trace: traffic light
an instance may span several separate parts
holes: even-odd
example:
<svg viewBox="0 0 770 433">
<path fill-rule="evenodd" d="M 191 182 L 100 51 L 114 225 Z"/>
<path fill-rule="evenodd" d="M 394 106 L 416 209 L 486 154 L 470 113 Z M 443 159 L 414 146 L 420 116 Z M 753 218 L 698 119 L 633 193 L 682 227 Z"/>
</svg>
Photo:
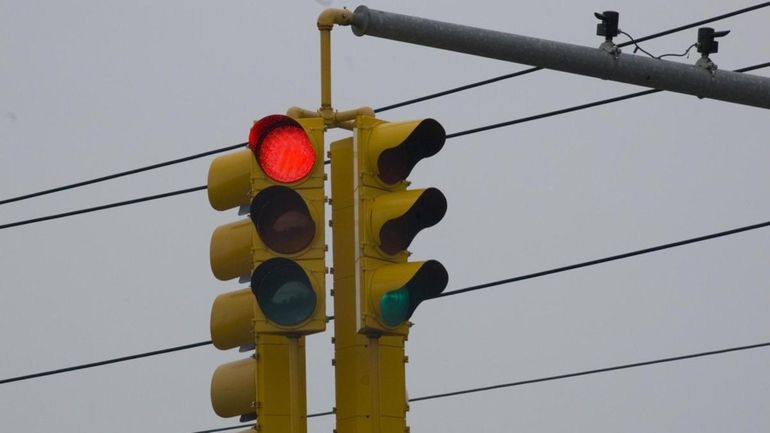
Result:
<svg viewBox="0 0 770 433">
<path fill-rule="evenodd" d="M 248 148 L 219 157 L 212 162 L 208 178 L 208 194 L 211 205 L 219 211 L 241 206 L 242 213 L 249 213 L 249 218 L 218 227 L 212 235 L 210 253 L 212 271 L 219 280 L 227 280 L 240 277 L 242 281 L 249 281 L 261 314 L 256 318 L 255 329 L 257 333 L 303 335 L 323 331 L 325 327 L 325 260 L 324 221 L 323 120 L 319 118 L 294 119 L 281 115 L 270 115 L 256 122 L 250 131 Z"/>
<path fill-rule="evenodd" d="M 445 131 L 439 123 L 432 119 L 393 123 L 386 122 L 362 115 L 357 121 L 354 140 L 358 159 L 356 181 L 361 183 L 353 188 L 358 192 L 359 247 L 357 296 L 360 312 L 357 318 L 358 332 L 366 334 L 407 335 L 409 319 L 422 301 L 439 295 L 447 285 L 448 275 L 444 267 L 437 261 L 408 262 L 407 249 L 418 232 L 439 222 L 446 212 L 447 203 L 443 194 L 436 188 L 408 190 L 407 178 L 419 160 L 435 155 L 442 148 L 445 140 Z"/>
<path fill-rule="evenodd" d="M 304 335 L 325 330 L 325 273 L 323 136 L 324 122 L 321 118 L 294 119 L 281 115 L 272 115 L 255 122 L 250 132 L 247 148 L 215 158 L 210 167 L 208 177 L 208 195 L 211 206 L 220 211 L 240 207 L 240 214 L 249 214 L 248 218 L 218 227 L 211 236 L 210 263 L 214 276 L 221 280 L 240 278 L 240 282 L 250 282 L 250 287 L 222 294 L 215 299 L 211 314 L 211 333 L 213 345 L 223 350 L 239 347 L 243 350 L 255 349 L 254 356 L 219 366 L 212 377 L 211 388 L 212 406 L 217 414 L 224 417 L 240 416 L 242 421 L 257 419 L 256 429 L 264 433 L 306 431 L 305 364 Z"/>
<path fill-rule="evenodd" d="M 353 136 L 331 144 L 334 277 L 335 338 L 336 428 L 337 433 L 407 432 L 406 415 L 408 408 L 405 381 L 405 357 L 404 343 L 409 330 L 409 320 L 420 302 L 439 295 L 446 286 L 449 277 L 443 266 L 435 260 L 409 262 L 407 249 L 418 232 L 439 222 L 446 212 L 447 204 L 443 194 L 435 188 L 409 190 L 406 179 L 419 161 L 437 153 L 445 142 L 445 132 L 439 123 L 431 119 L 409 122 L 389 123 L 366 116 L 357 116 Z"/>
</svg>

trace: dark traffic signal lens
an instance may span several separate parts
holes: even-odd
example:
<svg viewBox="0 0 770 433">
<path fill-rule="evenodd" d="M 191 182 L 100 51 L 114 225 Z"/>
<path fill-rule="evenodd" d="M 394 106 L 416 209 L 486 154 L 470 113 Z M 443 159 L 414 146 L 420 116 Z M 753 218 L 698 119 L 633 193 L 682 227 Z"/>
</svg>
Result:
<svg viewBox="0 0 770 433">
<path fill-rule="evenodd" d="M 273 186 L 259 192 L 252 202 L 250 210 L 250 215 L 260 237 L 267 247 L 281 254 L 291 254 L 299 252 L 308 246 L 315 236 L 316 226 L 304 201 L 298 193 L 290 188 L 282 186 Z"/>
<path fill-rule="evenodd" d="M 308 277 L 300 266 L 293 261 L 285 258 L 273 258 L 260 264 L 251 276 L 251 289 L 255 296 L 261 310 L 268 320 L 284 326 L 296 326 L 309 319 L 315 310 L 317 299 Z"/>
</svg>

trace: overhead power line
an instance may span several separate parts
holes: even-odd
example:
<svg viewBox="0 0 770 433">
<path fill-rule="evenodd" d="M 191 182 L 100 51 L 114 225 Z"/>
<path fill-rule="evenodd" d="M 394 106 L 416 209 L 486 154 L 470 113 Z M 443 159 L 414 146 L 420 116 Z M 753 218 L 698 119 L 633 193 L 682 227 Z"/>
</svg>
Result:
<svg viewBox="0 0 770 433">
<path fill-rule="evenodd" d="M 745 232 L 770 226 L 770 221 L 746 226 L 711 234 L 683 240 L 638 250 L 570 265 L 533 273 L 465 288 L 442 293 L 436 297 L 445 297 L 483 289 L 491 287 L 535 278 L 605 263 L 677 247 Z"/>
<path fill-rule="evenodd" d="M 241 425 L 219 428 L 201 431 L 195 432 L 193 433 L 212 433 L 232 430 L 244 428 L 248 428 L 253 426 L 253 424 L 241 424 Z M 309 414 L 308 413 L 307 418 L 311 418 L 327 416 L 332 415 L 336 412 L 333 411 L 328 411 L 324 412 L 321 412 Z"/>
<path fill-rule="evenodd" d="M 660 92 L 663 90 L 652 89 L 579 105 L 531 116 L 525 117 L 448 134 L 445 138 L 449 139 L 472 134 L 542 119 L 594 107 Z M 196 187 L 116 203 L 36 218 L 0 225 L 0 230 L 7 228 L 76 215 L 157 199 L 203 190 L 208 187 L 205 185 Z M 734 72 L 746 72 L 770 66 L 770 61 L 759 64 L 734 70 Z"/>
<path fill-rule="evenodd" d="M 245 146 L 247 142 L 222 148 L 138 168 L 58 187 L 6 199 L 0 200 L 0 205 L 76 188 L 142 172 L 172 165 L 239 148 Z M 535 67 L 487 79 L 424 96 L 378 108 L 373 111 L 378 113 L 436 98 L 528 74 L 543 69 L 538 67 Z M 728 18 L 770 6 L 770 1 L 695 22 L 656 33 L 618 44 L 618 48 L 650 40 L 720 20 Z"/>
<path fill-rule="evenodd" d="M 514 125 L 555 116 L 617 102 L 662 92 L 664 90 L 658 89 L 646 90 L 601 100 L 535 115 L 470 129 L 453 133 L 447 134 L 446 138 L 449 139 L 471 134 Z M 759 64 L 734 70 L 734 72 L 747 72 L 763 68 L 770 66 L 770 62 L 767 62 Z"/>
<path fill-rule="evenodd" d="M 34 223 L 56 219 L 108 209 L 148 201 L 174 196 L 203 190 L 207 189 L 207 185 L 194 187 L 175 191 L 118 202 L 89 208 L 72 211 L 10 223 L 0 225 L 0 230 Z"/>
<path fill-rule="evenodd" d="M 445 137 L 449 139 L 500 128 L 542 119 L 555 116 L 569 113 L 625 100 L 660 92 L 663 90 L 654 89 L 638 92 L 579 105 L 540 114 L 516 119 L 457 132 L 448 134 Z"/>
<path fill-rule="evenodd" d="M 242 143 L 200 153 L 138 168 L 100 177 L 71 184 L 11 198 L 0 200 L 0 205 L 4 204 L 41 196 L 53 193 L 76 188 L 118 178 L 172 165 L 189 161 L 239 148 L 248 144 L 246 143 Z"/>
<path fill-rule="evenodd" d="M 729 348 L 678 356 L 653 360 L 583 371 L 557 375 L 534 379 L 525 380 L 482 387 L 456 391 L 414 398 L 408 401 L 412 402 L 441 398 L 486 391 L 537 383 L 564 379 L 595 374 L 652 365 L 679 361 L 734 352 L 761 348 L 770 346 L 770 342 L 756 344 Z"/>
<path fill-rule="evenodd" d="M 766 222 L 737 228 L 707 235 L 634 251 L 626 253 L 547 270 L 473 286 L 440 294 L 437 298 L 455 295 L 479 290 L 495 286 L 512 283 L 599 264 L 663 250 L 744 232 L 770 226 L 770 221 Z M 202 345 L 211 344 L 211 341 L 197 343 L 135 355 L 71 367 L 0 380 L 0 384 L 29 379 L 76 370 L 93 367 L 171 352 L 194 348 Z"/>
<path fill-rule="evenodd" d="M 659 359 L 620 365 L 538 378 L 505 383 L 475 388 L 467 389 L 412 398 L 408 400 L 410 403 L 427 400 L 443 398 L 519 386 L 571 378 L 647 366 L 658 364 L 674 362 L 741 351 L 756 349 L 770 346 L 770 342 L 734 347 Z M 211 433 L 250 427 L 253 424 L 241 424 L 241 425 L 222 428 L 198 431 L 193 433 Z M 308 415 L 308 418 L 312 417 L 333 415 L 333 411 L 318 413 Z"/>
<path fill-rule="evenodd" d="M 500 81 L 525 75 L 543 69 L 539 67 L 533 67 L 527 69 L 499 76 L 469 84 L 417 98 L 386 106 L 374 109 L 375 113 L 383 112 L 440 97 L 456 93 Z"/>
<path fill-rule="evenodd" d="M 443 91 L 431 94 L 421 97 L 374 109 L 377 114 L 378 113 L 406 106 L 478 87 L 512 78 L 523 76 L 544 69 L 539 67 L 534 67 L 495 77 Z M 618 44 L 617 47 L 624 47 L 665 36 L 702 25 L 728 18 L 770 6 L 770 2 L 765 2 L 760 4 L 730 12 L 720 15 L 673 28 Z"/>
<path fill-rule="evenodd" d="M 127 361 L 164 354 L 179 351 L 190 349 L 212 344 L 210 340 L 165 349 L 148 352 L 96 362 L 37 373 L 21 376 L 4 379 L 0 380 L 0 384 L 15 382 L 68 372 L 100 366 Z"/>
<path fill-rule="evenodd" d="M 764 2 L 759 4 L 740 9 L 730 12 L 677 27 L 635 39 L 636 43 L 644 42 L 650 40 L 700 26 L 706 24 L 732 17 L 764 8 L 770 6 L 770 2 Z M 617 45 L 620 47 L 628 46 L 634 44 L 631 40 Z"/>
</svg>

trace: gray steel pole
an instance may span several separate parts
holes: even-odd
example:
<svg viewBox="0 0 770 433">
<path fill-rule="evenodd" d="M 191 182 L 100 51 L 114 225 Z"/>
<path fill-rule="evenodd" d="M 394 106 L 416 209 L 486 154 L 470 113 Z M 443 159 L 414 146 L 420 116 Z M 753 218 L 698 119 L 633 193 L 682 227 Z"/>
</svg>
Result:
<svg viewBox="0 0 770 433">
<path fill-rule="evenodd" d="M 545 68 L 691 95 L 764 108 L 770 108 L 770 78 L 723 70 L 710 70 L 703 67 L 634 55 L 613 53 L 606 50 L 506 33 L 370 9 L 365 6 L 358 6 L 353 13 L 352 26 L 353 33 L 359 36 L 367 35 Z"/>
</svg>

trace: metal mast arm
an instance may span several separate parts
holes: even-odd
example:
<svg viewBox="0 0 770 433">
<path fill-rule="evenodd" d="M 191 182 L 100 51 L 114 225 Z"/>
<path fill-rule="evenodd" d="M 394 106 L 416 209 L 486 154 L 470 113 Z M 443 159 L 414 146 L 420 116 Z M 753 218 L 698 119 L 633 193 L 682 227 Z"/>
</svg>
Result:
<svg viewBox="0 0 770 433">
<path fill-rule="evenodd" d="M 370 9 L 360 5 L 353 13 L 352 22 L 353 33 L 359 36 L 367 35 L 534 66 L 658 89 L 763 108 L 770 108 L 770 78 L 735 72 L 712 69 L 657 59 L 594 48 L 420 18 Z"/>
</svg>

